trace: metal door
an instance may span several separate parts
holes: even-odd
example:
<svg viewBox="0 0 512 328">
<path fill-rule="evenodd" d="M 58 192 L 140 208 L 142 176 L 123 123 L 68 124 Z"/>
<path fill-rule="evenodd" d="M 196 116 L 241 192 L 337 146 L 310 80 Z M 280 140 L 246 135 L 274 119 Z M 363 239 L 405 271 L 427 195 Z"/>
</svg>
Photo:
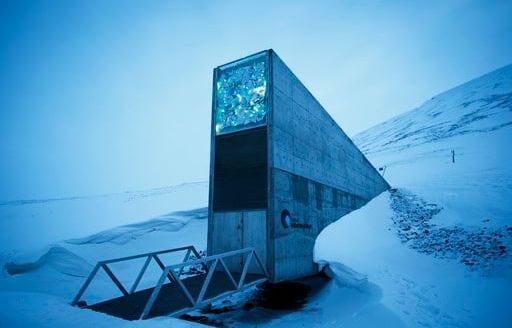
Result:
<svg viewBox="0 0 512 328">
<path fill-rule="evenodd" d="M 251 247 L 255 248 L 255 250 L 264 267 L 266 267 L 266 250 L 267 246 L 266 239 L 266 211 L 262 210 L 255 211 L 247 211 L 242 213 L 242 225 L 243 229 L 242 236 L 242 248 Z M 249 273 L 260 273 L 255 261 L 251 261 L 251 265 L 249 269 Z"/>
<path fill-rule="evenodd" d="M 222 212 L 213 214 L 213 231 L 212 250 L 211 254 L 217 254 L 249 247 L 253 247 L 265 268 L 266 266 L 266 211 L 262 210 L 253 210 L 255 211 L 232 212 Z M 238 255 L 225 259 L 226 264 L 232 272 L 241 272 L 244 264 L 244 260 L 242 256 Z M 253 260 L 248 273 L 261 273 Z"/>
<path fill-rule="evenodd" d="M 214 211 L 213 218 L 213 231 L 212 250 L 211 255 L 218 254 L 230 251 L 237 250 L 242 248 L 242 227 L 241 229 L 242 216 L 242 212 L 225 212 L 215 213 Z M 229 257 L 224 259 L 225 263 L 232 272 L 241 272 L 241 267 L 242 259 L 240 255 Z"/>
</svg>

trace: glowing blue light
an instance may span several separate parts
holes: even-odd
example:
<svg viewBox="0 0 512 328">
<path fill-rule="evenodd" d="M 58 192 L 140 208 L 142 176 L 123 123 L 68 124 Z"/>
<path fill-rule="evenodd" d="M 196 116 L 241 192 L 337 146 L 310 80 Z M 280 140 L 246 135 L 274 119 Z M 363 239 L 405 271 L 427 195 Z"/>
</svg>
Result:
<svg viewBox="0 0 512 328">
<path fill-rule="evenodd" d="M 257 56 L 255 59 L 236 63 L 225 69 L 219 69 L 216 84 L 216 95 L 215 124 L 216 134 L 231 132 L 240 130 L 265 124 L 267 109 L 266 99 L 267 93 L 266 61 L 264 56 Z"/>
</svg>

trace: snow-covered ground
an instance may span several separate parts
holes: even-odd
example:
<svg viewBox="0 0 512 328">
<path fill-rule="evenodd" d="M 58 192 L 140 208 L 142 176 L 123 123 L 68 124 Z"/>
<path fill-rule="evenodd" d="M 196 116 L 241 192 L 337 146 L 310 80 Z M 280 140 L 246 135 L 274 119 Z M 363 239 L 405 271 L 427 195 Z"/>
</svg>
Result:
<svg viewBox="0 0 512 328">
<path fill-rule="evenodd" d="M 106 195 L 70 197 L 56 199 L 26 200 L 0 202 L 0 230 L 5 233 L 0 234 L 0 252 L 12 250 L 33 250 L 59 240 L 77 237 L 81 237 L 121 225 L 138 222 L 174 211 L 186 210 L 206 206 L 207 202 L 208 188 L 207 182 L 196 182 L 174 186 L 138 191 L 130 191 Z"/>
<path fill-rule="evenodd" d="M 372 163 L 377 167 L 385 167 L 385 177 L 396 190 L 382 194 L 360 210 L 351 213 L 325 229 L 318 238 L 315 251 L 317 260 L 339 263 L 367 277 L 368 283 L 378 286 L 382 297 L 376 301 L 394 312 L 406 326 L 449 327 L 510 327 L 512 323 L 512 221 L 512 156 L 510 150 L 512 143 L 512 66 L 508 66 L 434 97 L 418 108 L 379 125 L 355 137 L 355 141 L 366 153 Z M 455 163 L 452 162 L 452 149 L 455 153 Z M 355 313 L 355 317 L 365 314 Z"/>
<path fill-rule="evenodd" d="M 217 314 L 208 313 L 212 320 L 222 320 L 226 326 L 302 327 L 507 327 L 512 325 L 512 254 L 512 173 L 512 157 L 508 149 L 512 144 L 512 66 L 508 66 L 434 97 L 418 108 L 381 124 L 353 138 L 376 167 L 382 167 L 385 177 L 395 189 L 383 193 L 361 209 L 353 212 L 326 228 L 320 235 L 315 246 L 315 258 L 334 279 L 326 283 L 313 283 L 313 292 L 301 310 L 280 311 L 254 307 Z M 193 324 L 165 317 L 138 322 L 129 322 L 91 311 L 73 308 L 68 304 L 97 260 L 192 244 L 203 250 L 206 245 L 206 225 L 207 183 L 196 183 L 148 191 L 68 199 L 0 203 L 0 263 L 3 269 L 0 275 L 0 320 L 6 327 L 117 326 L 151 327 L 189 325 Z M 107 277 L 101 274 L 84 297 L 90 301 L 118 295 Z M 127 284 L 143 263 L 135 262 L 112 267 Z M 149 286 L 158 276 L 158 268 L 152 268 L 141 286 Z M 247 301 L 239 297 L 217 306 L 235 305 Z"/>
<path fill-rule="evenodd" d="M 117 194 L 56 200 L 8 202 L 0 205 L 2 239 L 0 255 L 0 305 L 0 319 L 2 327 L 91 327 L 93 323 L 97 327 L 189 327 L 198 325 L 171 318 L 158 318 L 141 322 L 131 322 L 91 311 L 86 311 L 70 306 L 71 301 L 96 262 L 100 260 L 189 245 L 193 245 L 202 250 L 206 249 L 207 209 L 203 207 L 207 202 L 207 183 L 192 183 L 173 187 Z M 119 296 L 118 292 L 105 273 L 101 270 L 84 296 L 90 303 Z M 125 285 L 132 283 L 135 275 L 143 264 L 140 259 L 115 265 L 111 268 Z M 162 271 L 152 262 L 139 288 L 147 288 L 154 285 Z M 171 256 L 162 256 L 164 264 L 177 260 Z M 39 231 L 45 231 L 49 225 L 55 230 L 40 236 Z M 97 232 L 102 229 L 121 223 L 129 224 Z M 82 229 L 92 234 L 86 237 L 80 234 Z M 55 243 L 49 243 L 49 238 L 54 238 Z M 169 212 L 175 210 L 188 209 L 184 211 Z"/>
</svg>

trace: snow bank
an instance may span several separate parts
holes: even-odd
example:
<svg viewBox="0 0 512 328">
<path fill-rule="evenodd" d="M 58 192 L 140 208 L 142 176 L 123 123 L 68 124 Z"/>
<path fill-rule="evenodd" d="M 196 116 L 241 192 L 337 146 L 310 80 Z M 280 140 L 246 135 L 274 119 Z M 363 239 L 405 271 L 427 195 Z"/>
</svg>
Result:
<svg viewBox="0 0 512 328">
<path fill-rule="evenodd" d="M 430 255 L 419 253 L 400 241 L 391 218 L 393 214 L 390 208 L 389 193 L 385 192 L 358 211 L 353 212 L 326 228 L 318 237 L 315 247 L 315 261 L 342 263 L 345 268 L 342 272 L 356 272 L 367 277 L 369 283 L 377 286 L 383 292 L 378 302 L 396 314 L 407 327 L 423 326 L 438 327 L 462 326 L 481 327 L 486 326 L 507 327 L 512 319 L 508 301 L 512 285 L 510 270 L 506 273 L 495 271 L 490 275 L 483 275 L 477 271 L 472 271 L 455 260 L 437 258 Z M 354 283 L 350 282 L 347 289 L 354 289 Z M 340 278 L 346 282 L 345 274 Z"/>
<path fill-rule="evenodd" d="M 174 211 L 188 210 L 203 207 L 207 204 L 208 182 L 196 182 L 162 188 L 138 191 L 132 191 L 106 195 L 93 196 L 71 197 L 57 199 L 27 200 L 0 202 L 0 254 L 15 250 L 30 251 L 64 239 L 79 238 L 85 235 L 93 234 L 99 231 L 158 217 Z"/>
<path fill-rule="evenodd" d="M 65 248 L 60 246 L 53 246 L 38 259 L 34 261 L 23 262 L 19 263 L 15 262 L 8 262 L 3 266 L 9 275 L 23 274 L 39 270 L 44 267 L 50 267 L 63 274 L 76 277 L 87 277 L 92 268 L 92 266 L 83 259 Z"/>
<path fill-rule="evenodd" d="M 512 321 L 509 298 L 512 288 L 512 188 L 512 155 L 509 148 L 512 143 L 512 64 L 434 97 L 416 109 L 394 118 L 358 135 L 354 139 L 375 166 L 385 168 L 385 177 L 397 191 L 383 193 L 359 210 L 351 213 L 326 228 L 318 237 L 315 247 L 315 259 L 320 262 L 341 263 L 340 278 L 350 290 L 354 288 L 353 272 L 368 278 L 368 284 L 375 284 L 382 292 L 378 301 L 397 315 L 406 326 L 415 327 L 508 327 Z M 332 272 L 336 274 L 340 264 L 333 264 Z"/>
<path fill-rule="evenodd" d="M 122 226 L 95 234 L 84 238 L 70 239 L 65 242 L 78 245 L 89 244 L 114 243 L 120 245 L 125 244 L 133 240 L 155 231 L 174 232 L 181 230 L 191 219 L 207 219 L 208 212 L 206 207 L 194 210 L 175 212 L 161 216 L 155 219 L 133 224 Z"/>
<path fill-rule="evenodd" d="M 329 262 L 322 260 L 318 260 L 319 270 L 324 272 L 327 276 L 335 281 L 339 286 L 344 287 L 350 287 L 358 289 L 362 289 L 367 285 L 368 281 L 367 276 L 363 274 L 359 273 L 355 271 L 343 264 L 338 262 Z"/>
<path fill-rule="evenodd" d="M 123 327 L 127 325 L 138 327 L 188 327 L 199 326 L 171 318 L 156 318 L 142 322 L 129 322 L 87 310 L 71 307 L 70 303 L 97 261 L 112 258 L 132 255 L 152 251 L 180 247 L 184 245 L 195 245 L 199 251 L 206 249 L 207 224 L 205 207 L 193 210 L 173 212 L 145 221 L 103 231 L 88 237 L 59 242 L 51 246 L 29 252 L 12 252 L 2 257 L 0 261 L 4 273 L 0 280 L 0 318 L 5 327 L 24 327 L 28 326 L 41 327 L 89 327 L 93 325 L 99 327 Z M 119 292 L 105 273 L 100 271 L 84 296 L 89 304 L 119 296 Z M 138 259 L 133 261 L 110 265 L 111 269 L 125 286 L 131 286 L 145 259 Z M 147 288 L 153 286 L 161 274 L 161 270 L 153 261 L 148 268 L 139 288 Z M 166 265 L 182 259 L 184 254 L 177 254 L 178 258 L 163 255 L 161 259 Z"/>
</svg>

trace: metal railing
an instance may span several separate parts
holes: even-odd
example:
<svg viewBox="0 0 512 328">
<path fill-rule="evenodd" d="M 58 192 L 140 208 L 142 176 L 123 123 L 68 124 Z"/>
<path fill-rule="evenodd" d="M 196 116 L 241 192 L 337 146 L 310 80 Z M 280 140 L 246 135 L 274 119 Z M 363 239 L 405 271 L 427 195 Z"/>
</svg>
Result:
<svg viewBox="0 0 512 328">
<path fill-rule="evenodd" d="M 162 273 L 155 286 L 140 316 L 140 320 L 147 318 L 164 284 L 166 278 L 172 283 L 176 283 L 180 290 L 191 304 L 169 315 L 176 315 L 190 311 L 204 306 L 217 300 L 255 285 L 263 282 L 267 280 L 268 274 L 262 262 L 253 248 L 246 248 L 202 258 L 193 246 L 188 246 L 179 248 L 103 261 L 98 262 L 72 302 L 71 305 L 77 305 L 81 298 L 100 268 L 104 270 L 124 296 L 134 293 L 151 260 L 153 258 L 162 270 Z M 112 263 L 131 260 L 146 257 L 146 260 L 131 288 L 128 292 L 107 265 Z M 206 276 L 198 295 L 194 298 L 187 287 L 180 278 L 185 267 L 194 267 L 200 265 L 205 271 Z M 209 298 L 205 298 L 210 283 L 218 265 L 220 265 L 228 277 L 234 288 Z M 237 255 L 246 256 L 244 262 L 238 283 L 223 259 Z M 161 254 L 188 250 L 182 262 L 181 263 L 165 266 L 157 255 Z M 246 283 L 246 278 L 253 260 L 259 268 L 262 274 L 262 278 Z M 192 253 L 197 258 L 194 260 L 189 260 Z"/>
<path fill-rule="evenodd" d="M 130 256 L 107 260 L 99 261 L 95 266 L 71 303 L 72 306 L 76 305 L 80 302 L 81 298 L 100 269 L 103 269 L 105 272 L 125 297 L 135 292 L 152 259 L 156 262 L 162 271 L 166 271 L 166 267 L 160 258 L 159 255 L 178 252 L 187 250 L 182 262 L 188 262 L 192 254 L 197 258 L 200 258 L 200 255 L 193 245 L 183 247 L 148 253 Z M 129 291 L 127 291 L 120 281 L 111 270 L 108 265 L 114 263 L 127 261 L 147 257 L 143 265 Z M 183 272 L 184 265 L 177 276 L 180 276 Z M 206 269 L 206 266 L 202 266 Z"/>
<path fill-rule="evenodd" d="M 148 315 L 159 293 L 167 275 L 170 274 L 174 279 L 191 305 L 171 314 L 176 315 L 196 309 L 222 298 L 250 287 L 263 282 L 267 280 L 268 274 L 265 268 L 257 254 L 253 248 L 245 248 L 239 250 L 231 251 L 203 258 L 197 260 L 173 265 L 166 267 L 152 293 L 139 319 L 145 319 Z M 206 277 L 196 299 L 192 296 L 188 289 L 176 275 L 175 270 L 180 269 L 188 265 L 197 265 L 199 264 L 205 265 L 210 264 L 207 271 Z M 227 275 L 230 281 L 235 289 L 227 291 L 204 300 L 206 292 L 211 281 L 216 268 L 219 262 Z M 247 254 L 243 267 L 239 282 L 237 283 L 225 262 L 223 258 Z M 245 280 L 253 259 L 255 259 L 257 264 L 262 272 L 263 278 L 245 284 Z"/>
</svg>

